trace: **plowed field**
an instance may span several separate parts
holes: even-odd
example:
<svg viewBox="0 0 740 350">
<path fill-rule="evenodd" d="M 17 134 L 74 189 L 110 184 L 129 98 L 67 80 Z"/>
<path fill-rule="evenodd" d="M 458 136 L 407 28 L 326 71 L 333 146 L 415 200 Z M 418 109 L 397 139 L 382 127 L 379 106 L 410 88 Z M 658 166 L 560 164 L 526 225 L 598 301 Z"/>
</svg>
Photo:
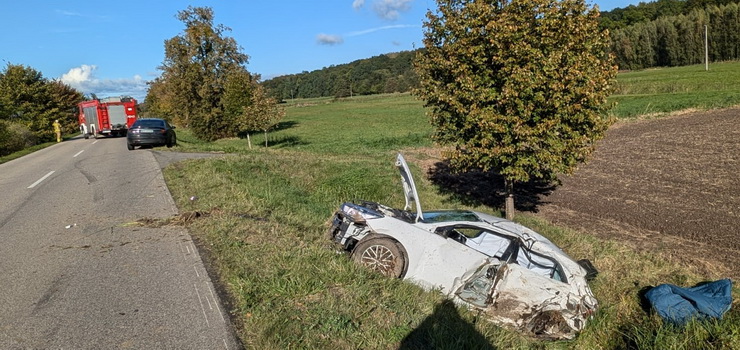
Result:
<svg viewBox="0 0 740 350">
<path fill-rule="evenodd" d="M 690 113 L 657 119 L 621 122 L 611 127 L 588 163 L 582 166 L 571 176 L 561 178 L 564 182 L 549 195 L 542 198 L 536 214 L 562 226 L 574 228 L 606 239 L 622 241 L 639 249 L 653 250 L 691 266 L 710 277 L 730 277 L 737 281 L 740 277 L 740 108 Z"/>
</svg>

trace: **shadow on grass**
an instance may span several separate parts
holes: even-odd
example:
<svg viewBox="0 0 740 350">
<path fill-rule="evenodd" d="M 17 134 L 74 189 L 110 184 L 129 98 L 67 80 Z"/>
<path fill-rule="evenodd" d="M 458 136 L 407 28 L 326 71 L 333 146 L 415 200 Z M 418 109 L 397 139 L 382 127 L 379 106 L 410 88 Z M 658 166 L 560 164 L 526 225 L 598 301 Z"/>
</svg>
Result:
<svg viewBox="0 0 740 350">
<path fill-rule="evenodd" d="M 433 183 L 439 186 L 443 193 L 466 205 L 473 206 L 483 205 L 495 208 L 504 208 L 506 194 L 503 176 L 491 172 L 473 171 L 462 173 L 453 173 L 447 161 L 438 162 L 429 171 L 428 176 Z M 553 193 L 557 185 L 551 182 L 540 180 L 533 180 L 526 183 L 515 183 L 514 190 L 515 206 L 518 211 L 537 212 L 538 206 L 546 203 L 541 199 Z"/>
<path fill-rule="evenodd" d="M 297 146 L 308 145 L 309 143 L 296 136 L 287 136 L 283 137 L 279 137 L 274 139 L 269 140 L 268 147 L 288 147 Z"/>
<path fill-rule="evenodd" d="M 400 343 L 399 350 L 434 349 L 476 349 L 495 350 L 496 348 L 489 343 L 484 336 L 479 333 L 472 324 L 460 317 L 456 308 L 453 302 L 449 300 L 445 300 L 436 306 L 433 313 L 429 316 L 415 329 L 406 336 Z"/>
<path fill-rule="evenodd" d="M 299 124 L 298 122 L 294 121 L 282 121 L 278 123 L 275 126 L 269 130 L 272 132 L 274 132 L 289 129 L 294 127 Z"/>
</svg>

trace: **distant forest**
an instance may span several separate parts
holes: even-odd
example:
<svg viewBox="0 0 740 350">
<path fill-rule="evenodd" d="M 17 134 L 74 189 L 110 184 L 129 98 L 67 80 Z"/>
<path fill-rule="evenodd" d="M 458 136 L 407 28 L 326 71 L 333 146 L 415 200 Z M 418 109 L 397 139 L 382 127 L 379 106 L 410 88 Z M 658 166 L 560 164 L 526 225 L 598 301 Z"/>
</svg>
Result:
<svg viewBox="0 0 740 350">
<path fill-rule="evenodd" d="M 346 64 L 329 67 L 314 71 L 277 77 L 263 82 L 263 86 L 270 92 L 271 96 L 284 100 L 295 98 L 308 98 L 332 96 L 336 98 L 385 93 L 407 92 L 418 85 L 418 79 L 413 69 L 412 62 L 416 51 L 405 51 L 396 53 L 386 54 L 356 61 Z"/>
<path fill-rule="evenodd" d="M 740 60 L 740 5 L 732 0 L 660 0 L 601 12 L 600 27 L 610 30 L 611 50 L 621 71 L 663 66 L 682 66 L 704 62 L 704 25 L 708 30 L 710 62 Z M 332 97 L 338 98 L 383 93 L 408 92 L 419 84 L 411 62 L 418 51 L 407 51 L 382 55 L 308 72 L 277 77 L 262 83 L 271 95 L 283 101 L 294 98 Z"/>
</svg>

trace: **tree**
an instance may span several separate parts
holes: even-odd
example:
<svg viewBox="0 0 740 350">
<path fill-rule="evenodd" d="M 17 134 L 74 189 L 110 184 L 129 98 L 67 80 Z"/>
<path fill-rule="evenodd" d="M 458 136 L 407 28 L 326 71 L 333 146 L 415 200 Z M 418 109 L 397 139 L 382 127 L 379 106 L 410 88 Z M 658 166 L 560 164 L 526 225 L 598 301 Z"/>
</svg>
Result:
<svg viewBox="0 0 740 350">
<path fill-rule="evenodd" d="M 214 13 L 210 7 L 195 7 L 189 6 L 186 10 L 178 12 L 177 17 L 186 27 L 184 33 L 165 41 L 165 58 L 160 68 L 162 75 L 151 84 L 146 102 L 151 105 L 151 110 L 159 112 L 191 128 L 197 137 L 209 141 L 225 137 L 236 136 L 232 124 L 236 121 L 228 119 L 229 115 L 225 113 L 224 100 L 227 85 L 231 76 L 249 74 L 244 66 L 248 60 L 248 56 L 242 53 L 234 38 L 223 36 L 230 29 L 222 25 L 214 25 Z"/>
<path fill-rule="evenodd" d="M 240 120 L 240 125 L 241 131 L 246 133 L 249 141 L 249 132 L 259 130 L 264 132 L 265 138 L 265 147 L 269 146 L 267 134 L 285 115 L 284 110 L 277 105 L 275 99 L 268 97 L 264 88 L 260 85 L 254 83 L 252 87 L 251 101 L 248 105 L 244 107 L 243 116 Z M 248 146 L 251 148 L 251 139 Z"/>
<path fill-rule="evenodd" d="M 497 172 L 504 177 L 507 197 L 506 216 L 511 218 L 513 214 L 513 191 L 515 183 L 539 179 L 554 181 L 559 173 L 569 173 L 593 151 L 595 141 L 602 137 L 610 123 L 603 115 L 606 98 L 614 81 L 617 69 L 607 51 L 609 34 L 598 29 L 598 11 L 588 8 L 583 0 L 438 0 L 438 12 L 428 12 L 424 35 L 425 50 L 421 51 L 415 64 L 422 86 L 415 93 L 425 100 L 435 130 L 434 139 L 445 147 L 443 153 L 455 171 L 478 170 Z"/>
<path fill-rule="evenodd" d="M 24 147 L 31 146 L 37 141 L 51 141 L 53 137 L 52 125 L 53 121 L 58 119 L 62 125 L 63 131 L 77 130 L 77 122 L 75 117 L 76 106 L 83 98 L 82 93 L 57 80 L 48 80 L 38 71 L 32 68 L 21 65 L 8 64 L 0 74 L 0 120 L 5 120 L 7 125 L 13 124 L 12 128 L 8 127 L 4 130 L 14 130 L 24 135 L 28 140 L 24 143 Z"/>
</svg>

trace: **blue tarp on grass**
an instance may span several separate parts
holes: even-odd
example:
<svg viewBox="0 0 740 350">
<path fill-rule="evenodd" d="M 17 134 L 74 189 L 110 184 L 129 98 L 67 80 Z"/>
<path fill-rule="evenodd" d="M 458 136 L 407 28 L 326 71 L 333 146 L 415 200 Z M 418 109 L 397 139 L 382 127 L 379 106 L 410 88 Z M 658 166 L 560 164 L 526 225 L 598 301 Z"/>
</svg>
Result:
<svg viewBox="0 0 740 350">
<path fill-rule="evenodd" d="M 662 284 L 648 291 L 645 296 L 662 319 L 675 325 L 682 326 L 694 318 L 703 319 L 708 317 L 720 319 L 724 313 L 730 309 L 732 301 L 731 290 L 732 284 L 730 279 L 724 279 L 688 288 L 684 288 L 669 284 Z"/>
</svg>

